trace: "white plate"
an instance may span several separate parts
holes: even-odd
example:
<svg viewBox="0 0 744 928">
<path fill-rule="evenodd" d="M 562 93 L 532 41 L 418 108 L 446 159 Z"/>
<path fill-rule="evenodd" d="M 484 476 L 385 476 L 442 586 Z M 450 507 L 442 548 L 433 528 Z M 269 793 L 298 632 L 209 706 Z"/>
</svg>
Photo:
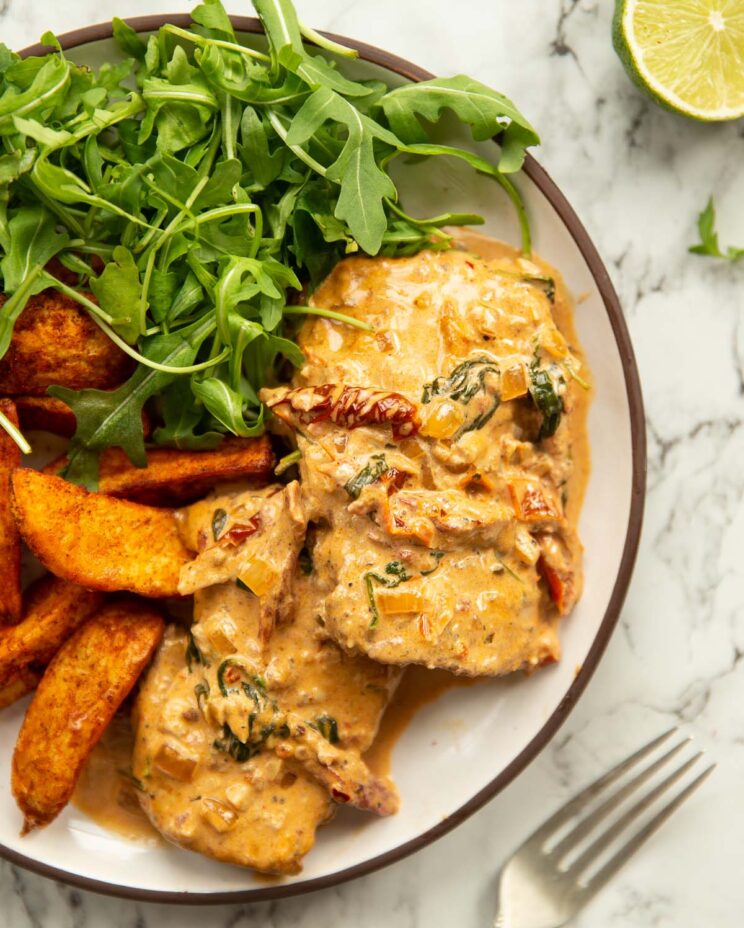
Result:
<svg viewBox="0 0 744 928">
<path fill-rule="evenodd" d="M 21 818 L 9 791 L 11 752 L 26 703 L 20 704 L 0 714 L 0 854 L 24 867 L 88 889 L 136 898 L 202 902 L 272 898 L 327 886 L 373 870 L 418 849 L 455 826 L 506 785 L 532 760 L 557 730 L 588 681 L 611 634 L 630 579 L 641 524 L 645 473 L 645 431 L 638 375 L 624 320 L 608 275 L 592 243 L 565 198 L 531 158 L 519 180 L 531 217 L 537 253 L 561 270 L 572 292 L 581 298 L 576 311 L 578 332 L 592 371 L 595 393 L 589 416 L 592 470 L 579 529 L 586 549 L 584 596 L 562 627 L 563 657 L 560 663 L 537 673 L 452 691 L 421 711 L 395 747 L 392 771 L 403 801 L 399 814 L 380 820 L 343 808 L 332 824 L 322 829 L 300 875 L 267 883 L 248 871 L 215 862 L 172 846 L 150 847 L 127 842 L 99 828 L 74 808 L 68 808 L 52 825 L 21 840 Z M 517 243 L 519 237 L 511 207 L 494 183 L 440 159 L 433 159 L 407 176 L 406 203 L 413 213 L 434 214 L 447 208 L 476 211 L 486 216 L 485 233 Z M 75 61 L 95 66 L 118 57 L 108 24 L 65 35 L 60 41 Z M 393 84 L 432 76 L 379 50 L 357 44 L 363 58 L 349 69 L 353 76 L 379 77 Z M 166 21 L 188 25 L 187 15 L 132 20 L 138 31 L 152 31 Z M 237 29 L 255 34 L 257 21 L 235 19 Z"/>
</svg>

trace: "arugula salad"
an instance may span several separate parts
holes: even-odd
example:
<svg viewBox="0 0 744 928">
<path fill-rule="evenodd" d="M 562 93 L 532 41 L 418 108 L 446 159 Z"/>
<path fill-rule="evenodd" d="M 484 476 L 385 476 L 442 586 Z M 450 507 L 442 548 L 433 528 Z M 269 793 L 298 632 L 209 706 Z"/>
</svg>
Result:
<svg viewBox="0 0 744 928">
<path fill-rule="evenodd" d="M 156 426 L 150 442 L 189 450 L 214 448 L 225 435 L 252 437 L 263 431 L 265 414 L 257 390 L 304 360 L 292 336 L 307 314 L 325 315 L 358 327 L 366 324 L 307 303 L 313 289 L 339 260 L 351 253 L 404 257 L 425 248 L 448 248 L 452 240 L 443 227 L 483 222 L 480 216 L 455 212 L 424 218 L 409 215 L 389 171 L 394 159 L 455 158 L 494 180 L 511 200 L 519 216 L 523 250 L 530 251 L 529 225 L 512 175 L 522 167 L 526 148 L 540 142 L 534 129 L 509 99 L 465 75 L 390 88 L 378 80 L 350 80 L 336 63 L 357 53 L 300 24 L 291 0 L 252 0 L 268 38 L 267 53 L 243 44 L 219 0 L 207 0 L 194 9 L 189 29 L 166 25 L 146 39 L 121 20 L 113 20 L 113 34 L 125 58 L 92 71 L 69 60 L 52 33 L 42 37 L 50 53 L 23 59 L 0 44 L 0 276 L 6 300 L 0 308 L 0 359 L 7 352 L 15 324 L 31 296 L 52 287 L 78 303 L 112 341 L 139 363 L 130 378 L 115 390 L 50 388 L 49 393 L 71 406 L 77 420 L 64 477 L 95 490 L 100 451 L 120 446 L 135 465 L 146 466 L 142 413 L 145 403 Z M 446 109 L 468 126 L 475 141 L 496 137 L 501 146 L 494 164 L 469 150 L 435 143 L 434 127 Z M 0 423 L 27 452 L 25 437 L 2 415 Z"/>
</svg>

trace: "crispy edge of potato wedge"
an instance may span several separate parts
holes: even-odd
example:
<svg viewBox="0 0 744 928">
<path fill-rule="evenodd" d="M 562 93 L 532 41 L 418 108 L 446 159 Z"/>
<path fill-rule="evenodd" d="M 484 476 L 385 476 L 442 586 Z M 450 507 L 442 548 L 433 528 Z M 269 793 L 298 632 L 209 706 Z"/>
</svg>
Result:
<svg viewBox="0 0 744 928">
<path fill-rule="evenodd" d="M 137 682 L 141 672 L 161 640 L 165 626 L 162 614 L 154 605 L 128 597 L 122 597 L 106 605 L 76 631 L 55 656 L 47 669 L 29 706 L 17 740 L 12 762 L 12 792 L 24 817 L 23 833 L 50 824 L 71 798 L 84 763 L 118 708 Z"/>
<path fill-rule="evenodd" d="M 0 362 L 0 394 L 45 396 L 48 386 L 56 385 L 79 389 L 88 388 L 109 389 L 117 387 L 134 371 L 135 363 L 103 333 L 74 300 L 54 290 L 46 290 L 31 297 L 16 323 L 8 350 Z M 0 306 L 6 297 L 0 296 Z"/>
<path fill-rule="evenodd" d="M 156 448 L 147 450 L 147 465 L 144 469 L 134 466 L 123 451 L 113 448 L 107 449 L 100 455 L 99 492 L 109 496 L 155 506 L 185 505 L 205 495 L 216 482 L 244 479 L 252 479 L 264 483 L 272 478 L 275 460 L 270 439 L 265 435 L 254 439 L 226 439 L 216 449 L 209 451 L 192 451 L 167 448 Z M 63 468 L 67 458 L 63 455 L 45 467 L 43 473 L 57 475 Z"/>
<path fill-rule="evenodd" d="M 22 618 L 19 624 L 0 630 L 0 693 L 7 692 L 6 687 L 30 668 L 37 672 L 48 664 L 54 655 L 80 624 L 104 604 L 105 594 L 90 590 L 48 574 L 35 582 L 25 591 Z"/>
<path fill-rule="evenodd" d="M 180 568 L 192 558 L 180 538 L 174 513 L 170 510 L 154 508 L 88 491 L 63 479 L 25 468 L 17 468 L 11 478 L 13 511 L 21 535 L 30 549 L 52 574 L 87 588 L 112 592 L 124 590 L 155 598 L 177 596 Z"/>
<path fill-rule="evenodd" d="M 0 427 L 0 625 L 15 623 L 20 617 L 22 608 L 21 581 L 21 548 L 20 535 L 13 516 L 10 491 L 11 474 L 20 464 L 20 451 L 14 440 Z M 17 428 L 18 417 L 15 405 L 11 399 L 0 399 L 0 410 Z"/>
<path fill-rule="evenodd" d="M 65 437 L 71 437 L 76 431 L 76 417 L 71 408 L 61 400 L 50 396 L 15 396 L 14 400 L 18 413 L 21 428 L 26 431 L 36 430 L 48 432 Z"/>
<path fill-rule="evenodd" d="M 9 706 L 36 689 L 43 675 L 43 667 L 24 667 L 11 673 L 0 685 L 0 710 Z"/>
<path fill-rule="evenodd" d="M 34 430 L 47 432 L 64 437 L 72 437 L 76 430 L 77 422 L 73 410 L 61 400 L 50 396 L 26 396 L 20 395 L 13 398 L 17 409 L 21 428 L 26 431 Z M 146 439 L 152 432 L 151 420 L 144 409 L 142 413 L 143 432 Z M 55 462 L 58 471 L 63 465 L 64 457 Z"/>
</svg>

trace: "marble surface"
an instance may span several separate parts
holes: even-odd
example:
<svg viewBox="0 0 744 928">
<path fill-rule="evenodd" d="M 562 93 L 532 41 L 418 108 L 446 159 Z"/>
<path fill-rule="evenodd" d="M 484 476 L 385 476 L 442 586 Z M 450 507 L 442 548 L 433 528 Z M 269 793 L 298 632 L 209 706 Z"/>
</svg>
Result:
<svg viewBox="0 0 744 928">
<path fill-rule="evenodd" d="M 730 267 L 687 255 L 697 213 L 712 190 L 717 194 L 723 240 L 743 242 L 744 124 L 705 126 L 686 122 L 651 105 L 629 84 L 610 46 L 610 0 L 459 0 L 297 0 L 304 21 L 385 47 L 442 75 L 465 71 L 511 95 L 541 131 L 544 142 L 537 156 L 575 206 L 606 261 L 627 314 L 644 384 L 649 436 L 649 488 L 645 526 L 636 573 L 618 628 L 600 668 L 575 711 L 543 755 L 509 788 L 472 819 L 433 846 L 388 869 L 339 888 L 280 903 L 195 909 L 129 903 L 85 894 L 0 863 L 0 928 L 212 928 L 356 925 L 361 928 L 474 927 L 491 924 L 495 894 L 494 875 L 500 862 L 553 807 L 645 738 L 677 724 L 719 763 L 714 776 L 575 922 L 580 928 L 736 926 L 742 923 L 744 843 L 744 572 L 740 566 L 744 535 L 744 266 Z M 108 18 L 191 8 L 187 0 L 75 0 L 67 5 L 44 0 L 0 0 L 0 38 L 13 48 L 31 44 L 47 28 L 60 32 Z M 231 12 L 250 13 L 249 4 L 231 3 Z"/>
</svg>

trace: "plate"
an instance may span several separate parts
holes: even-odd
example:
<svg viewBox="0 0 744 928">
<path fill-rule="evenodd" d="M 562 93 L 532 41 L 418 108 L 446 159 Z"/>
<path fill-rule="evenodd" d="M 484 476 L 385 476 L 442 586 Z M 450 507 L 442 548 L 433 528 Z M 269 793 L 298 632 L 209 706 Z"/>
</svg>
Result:
<svg viewBox="0 0 744 928">
<path fill-rule="evenodd" d="M 638 373 L 622 312 L 607 272 L 591 240 L 564 196 L 530 155 L 519 182 L 531 216 L 536 253 L 560 269 L 577 300 L 576 324 L 596 387 L 588 422 L 592 469 L 579 528 L 585 547 L 585 591 L 581 601 L 562 627 L 563 659 L 531 677 L 517 676 L 452 690 L 422 710 L 395 747 L 391 768 L 403 801 L 398 815 L 380 820 L 343 808 L 331 824 L 322 828 L 299 876 L 270 880 L 168 845 L 153 847 L 128 842 L 102 830 L 75 809 L 69 807 L 50 827 L 20 839 L 21 818 L 10 793 L 10 760 L 25 701 L 0 714 L 0 855 L 30 870 L 89 890 L 138 899 L 167 902 L 253 901 L 287 896 L 340 883 L 401 859 L 454 828 L 512 781 L 538 755 L 570 712 L 599 662 L 617 619 L 630 579 L 640 533 L 645 485 L 645 429 Z M 405 183 L 407 209 L 432 215 L 449 208 L 479 212 L 487 218 L 484 233 L 516 243 L 519 232 L 509 203 L 493 182 L 436 158 L 410 172 Z M 433 77 L 420 68 L 376 48 L 333 35 L 336 40 L 358 49 L 361 57 L 344 69 L 353 77 L 378 77 L 392 85 Z M 75 62 L 96 66 L 119 57 L 108 23 L 65 34 L 60 43 Z M 147 34 L 168 21 L 186 27 L 190 17 L 182 14 L 129 20 L 136 30 Z M 257 19 L 233 18 L 236 29 L 259 48 L 263 41 Z M 493 143 L 485 142 L 474 148 L 493 155 Z M 444 127 L 451 140 L 458 130 Z M 25 54 L 41 53 L 38 45 Z"/>
</svg>

